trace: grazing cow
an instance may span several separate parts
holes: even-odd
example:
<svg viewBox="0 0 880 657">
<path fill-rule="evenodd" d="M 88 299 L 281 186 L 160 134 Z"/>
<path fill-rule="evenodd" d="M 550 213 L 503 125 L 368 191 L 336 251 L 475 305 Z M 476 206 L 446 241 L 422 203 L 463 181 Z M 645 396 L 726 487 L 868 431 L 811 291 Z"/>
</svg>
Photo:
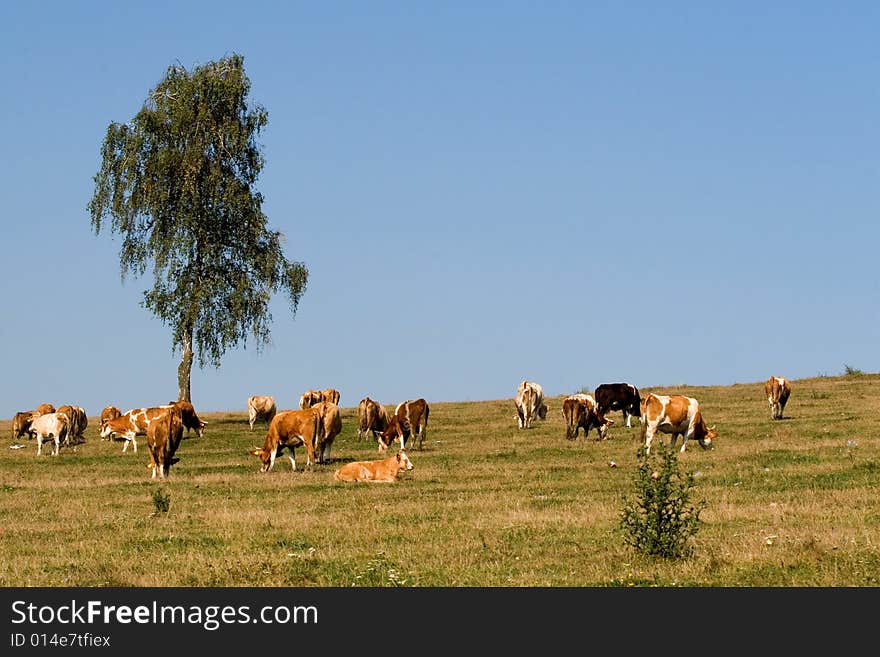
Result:
<svg viewBox="0 0 880 657">
<path fill-rule="evenodd" d="M 383 432 L 387 428 L 390 418 L 387 411 L 384 406 L 373 400 L 368 397 L 366 397 L 360 401 L 357 410 L 357 417 L 358 425 L 357 434 L 359 438 L 366 438 L 368 432 L 372 432 L 374 438 L 377 438 L 379 433 Z"/>
<path fill-rule="evenodd" d="M 769 403 L 771 418 L 775 420 L 781 420 L 783 417 L 783 411 L 791 392 L 790 382 L 783 377 L 775 377 L 771 376 L 764 384 L 764 391 Z"/>
<path fill-rule="evenodd" d="M 608 411 L 622 411 L 628 428 L 632 426 L 631 421 L 632 417 L 640 417 L 640 411 L 641 399 L 638 389 L 630 384 L 624 383 L 613 383 L 609 384 L 600 384 L 594 391 L 595 400 L 599 417 L 604 417 Z"/>
<path fill-rule="evenodd" d="M 517 411 L 518 421 L 518 427 L 521 429 L 529 429 L 533 420 L 537 418 L 542 420 L 546 419 L 548 408 L 544 401 L 544 392 L 542 386 L 534 382 L 523 380 L 518 387 L 515 403 Z"/>
<path fill-rule="evenodd" d="M 27 435 L 29 440 L 34 437 L 34 433 L 31 428 L 31 422 L 37 415 L 35 411 L 24 411 L 15 413 L 12 424 L 12 439 L 15 443 L 21 437 Z"/>
<path fill-rule="evenodd" d="M 117 436 L 125 440 L 122 452 L 127 450 L 129 443 L 133 444 L 133 452 L 137 452 L 136 436 L 146 436 L 149 425 L 152 420 L 160 415 L 172 405 L 167 406 L 134 408 L 115 418 L 102 420 L 100 433 L 101 439 L 111 439 Z"/>
<path fill-rule="evenodd" d="M 600 419 L 597 410 L 595 400 L 588 394 L 575 394 L 567 397 L 563 402 L 562 411 L 566 424 L 566 439 L 571 440 L 577 440 L 579 429 L 583 428 L 585 439 L 589 437 L 590 430 L 595 428 L 598 435 L 596 440 L 605 440 L 607 436 L 607 428 L 613 424 L 613 420 L 605 418 Z"/>
<path fill-rule="evenodd" d="M 252 396 L 247 399 L 248 419 L 251 432 L 256 421 L 260 420 L 265 421 L 268 429 L 268 425 L 275 416 L 277 412 L 276 403 L 273 396 Z"/>
<path fill-rule="evenodd" d="M 404 450 L 400 449 L 396 454 L 385 459 L 370 461 L 358 461 L 345 464 L 334 473 L 334 480 L 345 482 L 359 482 L 388 483 L 396 481 L 401 470 L 412 470 L 413 466 Z"/>
<path fill-rule="evenodd" d="M 69 422 L 69 430 L 65 441 L 65 445 L 70 445 L 71 438 L 77 438 L 79 443 L 85 441 L 84 433 L 88 425 L 87 415 L 82 407 L 71 405 L 65 405 L 58 407 L 57 412 L 63 412 L 68 416 Z"/>
<path fill-rule="evenodd" d="M 121 416 L 122 414 L 121 410 L 117 407 L 112 405 L 108 405 L 101 411 L 100 418 L 100 422 L 102 425 L 105 419 L 113 419 Z"/>
<path fill-rule="evenodd" d="M 45 414 L 52 413 L 56 412 L 56 408 L 50 403 L 42 403 L 35 409 L 34 413 Z"/>
<path fill-rule="evenodd" d="M 283 452 L 284 448 L 288 448 L 290 452 L 289 457 L 293 470 L 296 470 L 294 447 L 305 446 L 307 455 L 307 467 L 311 466 L 315 459 L 314 451 L 320 428 L 320 415 L 310 408 L 306 409 L 284 411 L 277 414 L 270 423 L 263 447 L 253 450 L 251 454 L 258 456 L 262 463 L 260 472 L 267 472 L 271 470 L 277 457 Z"/>
<path fill-rule="evenodd" d="M 204 428 L 208 424 L 199 418 L 191 402 L 181 400 L 179 401 L 172 401 L 168 403 L 169 406 L 173 405 L 178 407 L 181 412 L 182 422 L 187 431 L 188 437 L 191 429 L 197 432 L 198 437 L 203 437 Z"/>
<path fill-rule="evenodd" d="M 646 453 L 650 452 L 651 443 L 657 431 L 671 434 L 670 447 L 674 448 L 678 435 L 682 436 L 683 440 L 680 450 L 682 454 L 685 450 L 688 439 L 695 438 L 704 449 L 710 449 L 714 447 L 712 442 L 718 435 L 714 427 L 707 427 L 702 416 L 698 400 L 693 398 L 679 395 L 658 395 L 650 393 L 642 399 L 641 409 L 642 435 L 645 442 Z"/>
<path fill-rule="evenodd" d="M 399 440 L 401 450 L 405 448 L 411 435 L 414 440 L 418 439 L 418 450 L 422 448 L 429 416 L 429 407 L 424 398 L 403 401 L 397 406 L 385 430 L 378 434 L 379 451 L 385 451 L 394 440 Z"/>
<path fill-rule="evenodd" d="M 65 413 L 55 412 L 38 415 L 34 415 L 31 424 L 31 428 L 36 437 L 38 447 L 37 452 L 37 456 L 41 455 L 44 441 L 48 440 L 52 442 L 53 446 L 51 454 L 54 456 L 58 455 L 62 442 L 66 442 L 70 424 L 68 416 Z"/>
<path fill-rule="evenodd" d="M 149 467 L 152 471 L 151 479 L 155 479 L 158 471 L 160 479 L 164 479 L 168 476 L 171 466 L 180 460 L 174 456 L 182 439 L 184 426 L 182 416 L 182 412 L 179 406 L 171 405 L 163 410 L 151 420 L 146 431 L 146 438 L 151 457 Z"/>
</svg>

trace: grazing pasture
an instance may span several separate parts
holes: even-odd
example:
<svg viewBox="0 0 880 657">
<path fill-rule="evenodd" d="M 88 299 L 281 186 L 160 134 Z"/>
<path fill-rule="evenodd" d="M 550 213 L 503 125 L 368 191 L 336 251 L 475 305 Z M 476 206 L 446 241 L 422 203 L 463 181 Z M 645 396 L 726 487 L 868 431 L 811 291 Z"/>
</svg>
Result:
<svg viewBox="0 0 880 657">
<path fill-rule="evenodd" d="M 100 440 L 91 408 L 85 442 L 52 458 L 36 458 L 36 441 L 20 438 L 25 449 L 9 449 L 12 419 L 0 421 L 0 554 L 0 586 L 552 586 L 878 586 L 880 575 L 880 374 L 796 380 L 783 420 L 770 420 L 762 381 L 719 387 L 639 387 L 643 393 L 682 394 L 698 398 L 707 424 L 718 427 L 714 450 L 705 451 L 692 442 L 678 461 L 697 476 L 693 497 L 706 502 L 692 557 L 677 562 L 644 558 L 626 547 L 617 529 L 623 498 L 631 493 L 641 426 L 626 427 L 615 412 L 607 440 L 566 440 L 561 396 L 548 398 L 548 420 L 519 430 L 513 399 L 461 403 L 431 400 L 431 427 L 423 448 L 409 453 L 415 468 L 390 485 L 362 486 L 334 482 L 332 473 L 347 461 L 381 459 L 375 440 L 358 439 L 355 407 L 341 408 L 343 426 L 329 463 L 293 473 L 286 458 L 265 475 L 249 451 L 261 445 L 265 432 L 249 431 L 247 411 L 202 414 L 209 424 L 204 437 L 185 437 L 175 455 L 180 459 L 166 481 L 150 480 L 147 451 L 122 453 L 119 444 Z M 158 488 L 168 498 L 168 512 L 157 510 L 153 497 Z M 174 565 L 156 570 L 157 561 Z M 396 400 L 379 400 L 392 409 Z"/>
</svg>

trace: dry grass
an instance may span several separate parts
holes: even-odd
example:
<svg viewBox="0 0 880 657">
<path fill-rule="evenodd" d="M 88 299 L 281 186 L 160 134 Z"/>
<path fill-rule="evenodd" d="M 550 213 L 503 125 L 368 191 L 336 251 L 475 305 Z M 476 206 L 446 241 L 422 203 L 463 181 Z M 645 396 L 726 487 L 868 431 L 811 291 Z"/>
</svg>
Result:
<svg viewBox="0 0 880 657">
<path fill-rule="evenodd" d="M 416 469 L 391 485 L 334 483 L 331 472 L 345 461 L 379 457 L 374 443 L 357 440 L 353 407 L 343 409 L 343 432 L 334 444 L 332 464 L 292 474 L 288 460 L 279 460 L 271 473 L 261 474 L 249 449 L 263 440 L 263 426 L 249 432 L 244 412 L 212 414 L 206 437 L 185 439 L 168 482 L 150 482 L 145 442 L 135 455 L 98 438 L 93 416 L 83 445 L 38 459 L 34 442 L 19 450 L 0 449 L 0 586 L 732 586 L 876 586 L 880 581 L 880 441 L 876 420 L 880 411 L 880 374 L 795 380 L 784 421 L 771 421 L 760 382 L 721 387 L 679 387 L 647 390 L 688 394 L 700 399 L 707 421 L 719 430 L 716 450 L 706 452 L 692 442 L 680 462 L 698 477 L 694 497 L 707 502 L 692 558 L 672 562 L 641 557 L 626 547 L 617 529 L 623 498 L 631 493 L 640 429 L 624 427 L 618 413 L 608 441 L 565 441 L 560 398 L 551 398 L 548 419 L 525 431 L 516 429 L 512 399 L 467 403 L 432 403 L 425 450 L 409 452 Z M 171 497 L 168 513 L 156 513 L 152 494 L 158 486 Z M 11 422 L 0 422 L 8 441 Z"/>
</svg>

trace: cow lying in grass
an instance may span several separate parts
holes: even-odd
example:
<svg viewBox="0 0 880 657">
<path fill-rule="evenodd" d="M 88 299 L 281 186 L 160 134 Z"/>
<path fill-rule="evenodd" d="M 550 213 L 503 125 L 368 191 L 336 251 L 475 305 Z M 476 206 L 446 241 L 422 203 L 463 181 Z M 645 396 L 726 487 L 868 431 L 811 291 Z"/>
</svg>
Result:
<svg viewBox="0 0 880 657">
<path fill-rule="evenodd" d="M 396 481 L 401 470 L 413 470 L 413 465 L 402 448 L 396 454 L 385 459 L 370 461 L 359 461 L 348 463 L 341 467 L 333 474 L 336 481 L 351 482 L 392 482 Z"/>
</svg>

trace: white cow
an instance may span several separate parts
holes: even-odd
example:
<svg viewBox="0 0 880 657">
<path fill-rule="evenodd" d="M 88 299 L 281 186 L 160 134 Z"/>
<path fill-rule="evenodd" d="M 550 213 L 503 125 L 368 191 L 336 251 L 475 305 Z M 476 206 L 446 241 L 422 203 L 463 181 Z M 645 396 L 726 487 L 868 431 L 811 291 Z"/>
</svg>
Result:
<svg viewBox="0 0 880 657">
<path fill-rule="evenodd" d="M 545 420 L 548 409 L 544 401 L 544 392 L 542 386 L 537 383 L 523 380 L 518 387 L 515 403 L 517 411 L 518 425 L 520 429 L 529 429 L 533 420 L 538 419 Z"/>
<path fill-rule="evenodd" d="M 48 440 L 52 442 L 53 446 L 51 454 L 56 457 L 59 452 L 61 443 L 67 440 L 70 427 L 70 420 L 66 413 L 60 412 L 55 412 L 32 417 L 30 430 L 35 434 L 37 441 L 37 454 L 39 457 L 42 453 L 43 442 Z"/>
<path fill-rule="evenodd" d="M 252 431 L 256 421 L 261 420 L 266 421 L 267 427 L 271 421 L 275 416 L 277 412 L 276 403 L 273 396 L 252 396 L 247 399 L 248 419 L 251 431 Z"/>
</svg>

